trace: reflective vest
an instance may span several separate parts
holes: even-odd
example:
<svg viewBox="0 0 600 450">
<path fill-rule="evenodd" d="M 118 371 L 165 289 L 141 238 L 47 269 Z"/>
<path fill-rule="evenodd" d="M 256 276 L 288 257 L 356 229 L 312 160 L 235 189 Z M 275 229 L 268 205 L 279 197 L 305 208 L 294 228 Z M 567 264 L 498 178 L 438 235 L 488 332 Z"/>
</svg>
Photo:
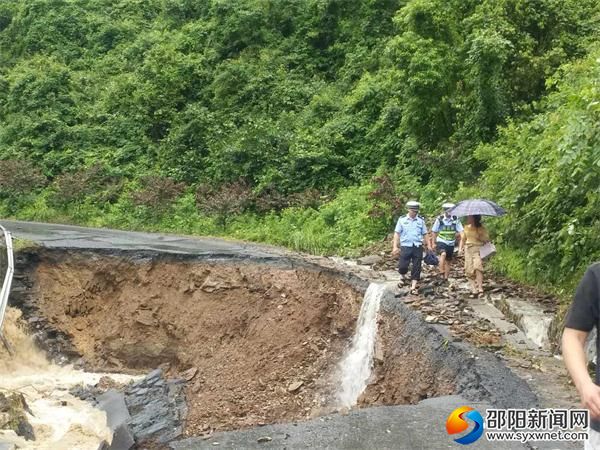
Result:
<svg viewBox="0 0 600 450">
<path fill-rule="evenodd" d="M 440 216 L 438 219 L 440 226 L 438 234 L 439 238 L 446 241 L 455 241 L 456 237 L 457 229 L 458 218 L 452 215 L 450 224 L 446 224 L 444 221 L 444 216 Z"/>
</svg>

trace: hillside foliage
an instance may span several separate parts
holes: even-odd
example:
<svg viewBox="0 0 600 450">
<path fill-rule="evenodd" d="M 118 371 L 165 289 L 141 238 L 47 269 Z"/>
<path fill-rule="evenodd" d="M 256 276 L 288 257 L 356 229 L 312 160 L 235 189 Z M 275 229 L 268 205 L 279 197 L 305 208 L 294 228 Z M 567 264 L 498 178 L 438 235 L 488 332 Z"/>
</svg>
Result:
<svg viewBox="0 0 600 450">
<path fill-rule="evenodd" d="M 213 0 L 4 0 L 0 5 L 0 209 L 5 216 L 109 226 L 231 236 L 273 242 L 313 253 L 354 253 L 389 233 L 406 199 L 419 198 L 433 215 L 442 201 L 482 195 L 498 201 L 511 212 L 505 219 L 490 222 L 505 255 L 496 260 L 497 268 L 526 281 L 569 285 L 587 263 L 600 258 L 599 48 L 600 4 L 593 0 Z"/>
</svg>

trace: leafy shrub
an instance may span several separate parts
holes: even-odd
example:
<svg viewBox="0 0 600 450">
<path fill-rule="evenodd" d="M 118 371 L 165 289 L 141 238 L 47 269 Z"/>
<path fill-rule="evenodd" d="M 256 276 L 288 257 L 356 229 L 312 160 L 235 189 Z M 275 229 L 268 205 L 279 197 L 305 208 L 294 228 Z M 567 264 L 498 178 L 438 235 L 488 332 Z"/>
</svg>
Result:
<svg viewBox="0 0 600 450">
<path fill-rule="evenodd" d="M 142 177 L 141 182 L 142 188 L 132 194 L 132 200 L 135 205 L 141 206 L 145 206 L 161 214 L 165 212 L 175 199 L 179 197 L 184 191 L 186 187 L 184 183 L 175 181 L 171 178 L 153 175 Z"/>
<path fill-rule="evenodd" d="M 6 196 L 17 196 L 27 194 L 40 188 L 47 184 L 47 179 L 37 167 L 27 160 L 10 159 L 8 160 L 0 160 L 0 193 Z"/>
<path fill-rule="evenodd" d="M 255 194 L 253 202 L 255 211 L 261 213 L 265 213 L 273 211 L 280 211 L 290 205 L 289 198 L 282 192 L 274 186 L 269 186 L 263 189 L 259 194 Z"/>
<path fill-rule="evenodd" d="M 255 196 L 254 201 L 254 210 L 259 213 L 267 213 L 273 211 L 280 211 L 288 207 L 309 208 L 318 209 L 328 197 L 319 190 L 314 188 L 309 188 L 302 191 L 292 193 L 286 196 L 282 192 L 272 187 L 265 189 Z"/>
<path fill-rule="evenodd" d="M 301 192 L 293 193 L 288 196 L 289 205 L 293 207 L 318 209 L 324 202 L 331 199 L 332 195 L 325 194 L 321 191 L 317 189 L 313 188 L 308 188 Z"/>
<path fill-rule="evenodd" d="M 399 182 L 394 180 L 394 178 L 386 171 L 372 178 L 371 182 L 374 188 L 369 192 L 368 196 L 373 202 L 369 215 L 375 218 L 379 218 L 390 226 L 392 226 L 395 219 L 399 217 L 405 209 L 406 202 L 411 199 L 419 197 L 409 187 L 405 185 L 399 186 Z M 401 178 L 400 182 L 406 181 Z"/>
<path fill-rule="evenodd" d="M 389 217 L 374 217 L 371 212 L 375 202 L 369 197 L 374 185 L 368 183 L 361 186 L 351 187 L 339 191 L 335 198 L 322 204 L 318 209 L 297 207 L 284 208 L 279 214 L 273 213 L 263 216 L 243 215 L 231 221 L 228 231 L 235 236 L 247 239 L 264 241 L 290 247 L 296 250 L 320 254 L 342 254 L 349 255 L 358 253 L 359 249 L 370 243 L 383 237 L 390 231 Z"/>
<path fill-rule="evenodd" d="M 583 61 L 565 67 L 560 78 L 556 81 L 558 90 L 544 102 L 543 110 L 529 122 L 511 125 L 502 130 L 499 141 L 494 145 L 481 146 L 477 154 L 489 166 L 483 175 L 480 186 L 485 194 L 497 200 L 508 209 L 509 215 L 492 224 L 503 244 L 519 250 L 523 260 L 523 272 L 530 280 L 571 285 L 588 263 L 600 259 L 600 241 L 597 236 L 600 228 L 600 93 L 596 86 L 600 75 L 600 67 L 597 62 L 600 55 L 600 48 Z"/>
<path fill-rule="evenodd" d="M 56 177 L 52 185 L 53 189 L 53 195 L 51 195 L 50 202 L 53 206 L 65 207 L 70 204 L 82 203 L 87 199 L 99 204 L 108 203 L 112 203 L 116 201 L 122 189 L 122 181 L 119 177 L 111 175 L 108 169 L 104 166 L 100 164 L 95 164 L 90 167 L 71 172 L 66 172 Z"/>
<path fill-rule="evenodd" d="M 253 196 L 252 191 L 248 183 L 244 179 L 229 183 L 225 183 L 219 186 L 214 186 L 207 184 L 201 184 L 196 191 L 196 203 L 199 210 L 205 214 L 215 217 L 219 225 L 224 228 L 233 215 L 242 213 L 247 210 L 252 203 Z"/>
</svg>

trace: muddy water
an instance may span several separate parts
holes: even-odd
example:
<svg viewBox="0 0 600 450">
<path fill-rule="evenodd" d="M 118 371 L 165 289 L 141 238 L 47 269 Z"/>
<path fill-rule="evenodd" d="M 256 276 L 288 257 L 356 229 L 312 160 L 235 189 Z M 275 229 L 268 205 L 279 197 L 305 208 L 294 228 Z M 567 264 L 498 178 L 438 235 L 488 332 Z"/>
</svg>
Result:
<svg viewBox="0 0 600 450">
<path fill-rule="evenodd" d="M 354 406 L 367 385 L 372 371 L 374 350 L 377 333 L 377 319 L 381 298 L 386 289 L 384 285 L 371 283 L 365 294 L 361 308 L 352 345 L 342 360 L 339 368 L 340 388 L 337 397 L 339 407 L 350 407 Z"/>
<path fill-rule="evenodd" d="M 4 393 L 18 392 L 23 394 L 32 414 L 26 414 L 36 436 L 36 441 L 26 441 L 9 430 L 0 430 L 0 442 L 12 442 L 20 448 L 37 449 L 96 449 L 103 440 L 110 442 L 111 434 L 106 423 L 106 416 L 104 412 L 94 408 L 90 404 L 72 396 L 67 390 L 79 384 L 88 385 L 96 384 L 103 374 L 93 374 L 74 369 L 68 366 L 60 367 L 48 362 L 43 354 L 34 344 L 30 336 L 25 333 L 20 320 L 20 311 L 8 307 L 4 324 L 3 333 L 12 346 L 15 354 L 11 358 L 4 347 L 0 345 L 0 391 Z M 126 382 L 132 377 L 111 375 L 115 381 Z"/>
</svg>

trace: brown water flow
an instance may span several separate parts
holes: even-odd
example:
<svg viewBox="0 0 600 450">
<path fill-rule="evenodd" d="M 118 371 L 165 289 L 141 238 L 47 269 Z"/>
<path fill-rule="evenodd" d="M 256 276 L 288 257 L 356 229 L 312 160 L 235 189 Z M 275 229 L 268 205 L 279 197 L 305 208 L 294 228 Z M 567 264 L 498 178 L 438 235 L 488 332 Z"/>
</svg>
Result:
<svg viewBox="0 0 600 450">
<path fill-rule="evenodd" d="M 105 413 L 95 408 L 90 404 L 71 395 L 68 390 L 77 385 L 94 385 L 103 374 L 93 374 L 74 369 L 70 366 L 61 367 L 49 362 L 27 333 L 19 310 L 8 307 L 2 332 L 13 348 L 14 355 L 10 355 L 4 347 L 0 345 L 0 392 L 7 396 L 16 393 L 23 395 L 31 413 L 27 412 L 26 416 L 34 431 L 35 440 L 26 440 L 11 430 L 0 430 L 0 442 L 12 442 L 20 448 L 33 449 L 86 449 L 97 448 L 103 440 L 109 442 L 112 438 L 107 426 Z M 131 377 L 115 375 L 110 376 L 124 381 Z"/>
</svg>

